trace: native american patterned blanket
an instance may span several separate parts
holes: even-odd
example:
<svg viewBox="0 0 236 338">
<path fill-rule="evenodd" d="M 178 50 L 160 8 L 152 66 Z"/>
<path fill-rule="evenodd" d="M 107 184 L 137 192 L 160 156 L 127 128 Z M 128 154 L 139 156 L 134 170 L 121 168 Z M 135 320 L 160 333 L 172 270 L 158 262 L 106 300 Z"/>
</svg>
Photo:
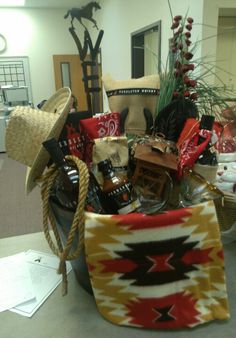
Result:
<svg viewBox="0 0 236 338">
<path fill-rule="evenodd" d="M 172 211 L 153 216 L 135 213 L 127 215 L 98 215 L 90 213 L 86 213 L 85 234 L 85 247 L 89 272 L 98 310 L 108 320 L 115 324 L 149 328 L 168 329 L 174 329 L 184 327 L 192 327 L 216 319 L 229 319 L 229 314 L 224 269 L 224 260 L 219 228 L 213 203 L 207 202 L 195 206 Z"/>
</svg>

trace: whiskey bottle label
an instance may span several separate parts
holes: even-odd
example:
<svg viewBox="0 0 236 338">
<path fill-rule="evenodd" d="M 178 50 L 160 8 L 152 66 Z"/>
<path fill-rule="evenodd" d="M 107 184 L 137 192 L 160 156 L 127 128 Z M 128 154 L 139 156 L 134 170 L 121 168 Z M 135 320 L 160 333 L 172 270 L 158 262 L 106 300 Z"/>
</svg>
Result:
<svg viewBox="0 0 236 338">
<path fill-rule="evenodd" d="M 141 204 L 139 200 L 140 199 L 137 199 L 131 202 L 131 203 L 120 209 L 118 211 L 119 214 L 127 214 L 132 212 L 141 206 Z"/>
<path fill-rule="evenodd" d="M 133 211 L 138 207 L 140 206 L 138 199 L 133 200 L 132 191 L 132 186 L 130 182 L 127 183 L 115 189 L 108 193 L 108 196 L 113 202 L 117 207 L 117 212 L 120 214 L 125 214 L 129 213 Z"/>
</svg>

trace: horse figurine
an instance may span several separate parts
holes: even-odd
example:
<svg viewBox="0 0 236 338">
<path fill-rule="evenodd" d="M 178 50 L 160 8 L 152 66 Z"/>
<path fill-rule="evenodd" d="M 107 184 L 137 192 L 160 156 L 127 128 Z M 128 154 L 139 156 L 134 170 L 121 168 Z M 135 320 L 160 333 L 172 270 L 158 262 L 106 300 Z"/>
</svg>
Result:
<svg viewBox="0 0 236 338">
<path fill-rule="evenodd" d="M 80 8 L 72 8 L 69 10 L 68 11 L 64 17 L 65 19 L 68 18 L 69 15 L 71 15 L 71 25 L 74 30 L 73 21 L 76 18 L 84 27 L 87 30 L 86 26 L 82 23 L 81 19 L 84 18 L 94 23 L 94 28 L 95 26 L 98 30 L 97 23 L 93 17 L 93 8 L 96 12 L 96 10 L 101 9 L 101 8 L 98 2 L 94 1 L 93 1 L 84 6 L 83 6 Z"/>
</svg>

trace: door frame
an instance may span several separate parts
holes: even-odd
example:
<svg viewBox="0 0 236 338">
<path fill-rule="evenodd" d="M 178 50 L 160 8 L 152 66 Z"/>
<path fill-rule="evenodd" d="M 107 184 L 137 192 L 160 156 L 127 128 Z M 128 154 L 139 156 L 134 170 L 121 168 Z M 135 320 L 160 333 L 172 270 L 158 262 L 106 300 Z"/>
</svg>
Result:
<svg viewBox="0 0 236 338">
<path fill-rule="evenodd" d="M 133 78 L 137 78 L 143 76 L 144 76 L 144 39 L 145 33 L 156 31 L 159 33 L 158 36 L 158 42 L 157 40 L 158 46 L 157 51 L 153 51 L 156 53 L 157 57 L 157 72 L 160 73 L 161 71 L 161 20 L 159 20 L 134 32 L 131 33 L 131 77 Z M 142 45 L 138 46 L 134 43 L 139 40 L 138 39 L 141 41 L 143 40 L 143 47 Z"/>
</svg>

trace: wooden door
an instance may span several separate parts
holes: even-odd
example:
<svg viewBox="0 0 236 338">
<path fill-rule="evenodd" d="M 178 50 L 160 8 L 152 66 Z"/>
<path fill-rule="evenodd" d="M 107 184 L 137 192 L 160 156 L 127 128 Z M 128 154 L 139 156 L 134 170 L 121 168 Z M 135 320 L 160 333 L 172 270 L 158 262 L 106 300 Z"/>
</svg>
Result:
<svg viewBox="0 0 236 338">
<path fill-rule="evenodd" d="M 56 91 L 62 87 L 66 86 L 70 87 L 73 94 L 77 99 L 78 105 L 78 111 L 84 111 L 88 109 L 87 104 L 86 94 L 84 88 L 84 84 L 82 80 L 83 76 L 83 72 L 82 70 L 80 57 L 77 55 L 53 55 L 54 71 Z"/>
<path fill-rule="evenodd" d="M 86 111 L 89 109 L 88 104 L 88 100 L 84 85 L 83 79 L 86 74 L 83 74 L 83 69 L 81 65 L 81 61 L 79 55 L 53 55 L 54 71 L 56 91 L 57 90 L 62 87 L 66 86 L 70 87 L 72 92 L 77 99 L 78 105 L 78 111 Z M 103 112 L 103 105 L 102 90 L 98 92 L 92 92 L 91 90 L 90 96 L 92 111 L 94 113 Z M 101 88 L 101 62 L 97 62 L 97 67 L 89 67 L 92 69 L 87 69 L 87 75 L 96 74 L 98 75 L 99 79 L 98 81 L 94 80 L 89 81 L 89 87 L 95 86 Z M 90 60 L 90 55 L 86 56 L 85 60 Z"/>
</svg>

